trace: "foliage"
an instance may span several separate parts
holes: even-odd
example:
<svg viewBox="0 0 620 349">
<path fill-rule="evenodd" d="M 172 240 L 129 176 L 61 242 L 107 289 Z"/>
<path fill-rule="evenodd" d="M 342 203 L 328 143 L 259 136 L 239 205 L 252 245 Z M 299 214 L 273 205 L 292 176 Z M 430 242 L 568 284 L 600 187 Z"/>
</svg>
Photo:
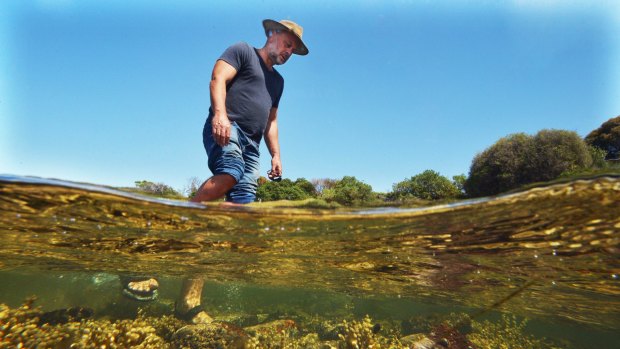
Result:
<svg viewBox="0 0 620 349">
<path fill-rule="evenodd" d="M 528 160 L 526 163 L 526 173 L 523 177 L 527 183 L 552 180 L 559 177 L 562 173 L 584 168 L 588 168 L 592 166 L 592 159 L 589 151 L 587 145 L 576 132 L 561 130 L 541 130 L 532 138 L 532 145 L 533 149 L 529 149 Z"/>
<path fill-rule="evenodd" d="M 314 180 L 310 181 L 304 178 L 299 178 L 294 181 L 288 179 L 284 179 L 279 182 L 269 181 L 264 178 L 259 178 L 259 186 L 257 190 L 257 197 L 260 201 L 295 200 L 316 199 L 308 204 L 304 207 L 323 208 L 332 208 L 342 205 L 348 205 L 346 206 L 368 204 L 375 199 L 375 195 L 372 191 L 372 187 L 350 176 L 345 176 L 341 180 L 327 179 Z"/>
<path fill-rule="evenodd" d="M 542 339 L 538 339 L 532 336 L 528 335 L 524 332 L 527 323 L 526 319 L 520 322 L 513 316 L 509 316 L 504 314 L 500 323 L 493 323 L 486 321 L 480 323 L 472 320 L 472 326 L 473 332 L 466 336 L 476 348 L 501 349 L 528 349 L 551 348 L 551 346 Z"/>
<path fill-rule="evenodd" d="M 592 167 L 592 158 L 586 144 L 575 132 L 560 130 L 541 130 L 533 137 L 523 133 L 513 134 L 501 139 L 473 159 L 469 175 L 464 186 L 468 196 L 480 196 L 497 194 L 529 183 L 552 180 L 567 172 Z"/>
<path fill-rule="evenodd" d="M 174 198 L 178 198 L 183 196 L 171 187 L 165 184 L 161 183 L 155 183 L 150 181 L 142 180 L 140 181 L 135 181 L 135 187 L 147 194 L 152 195 L 163 197 Z"/>
<path fill-rule="evenodd" d="M 608 120 L 601 125 L 598 129 L 594 130 L 587 135 L 585 139 L 586 143 L 604 150 L 607 152 L 609 157 L 611 153 L 620 151 L 620 116 Z"/>
<path fill-rule="evenodd" d="M 203 182 L 197 177 L 192 177 L 188 179 L 187 184 L 184 188 L 183 190 L 183 194 L 184 194 L 189 198 L 190 198 L 194 197 Z"/>
<path fill-rule="evenodd" d="M 294 183 L 297 187 L 301 189 L 308 194 L 309 197 L 316 197 L 318 193 L 314 184 L 311 183 L 311 182 L 304 178 L 298 178 Z"/>
<path fill-rule="evenodd" d="M 465 183 L 467 179 L 467 177 L 463 174 L 459 174 L 461 175 L 456 175 L 452 177 L 452 182 L 453 184 L 457 189 L 460 194 L 458 195 L 462 197 L 465 196 Z"/>
<path fill-rule="evenodd" d="M 371 318 L 367 315 L 360 321 L 354 320 L 350 322 L 344 320 L 341 325 L 342 329 L 338 335 L 339 339 L 337 348 L 341 349 L 358 349 L 405 348 L 396 338 L 387 338 L 377 334 L 380 328 L 377 324 L 374 324 Z"/>
<path fill-rule="evenodd" d="M 287 200 L 302 200 L 310 197 L 310 195 L 301 188 L 297 186 L 294 182 L 289 179 L 283 179 L 282 181 L 278 182 L 273 181 L 267 182 L 258 187 L 256 195 L 258 200 L 264 201 Z"/>
<path fill-rule="evenodd" d="M 611 165 L 605 160 L 608 152 L 600 148 L 590 145 L 589 144 L 588 149 L 588 150 L 592 159 L 592 168 L 597 169 L 603 169 L 608 167 Z"/>
<path fill-rule="evenodd" d="M 312 179 L 311 182 L 315 188 L 315 189 L 318 195 L 323 194 L 323 191 L 327 189 L 332 189 L 338 181 L 338 180 L 327 178 L 323 178 L 321 179 Z"/>
<path fill-rule="evenodd" d="M 341 180 L 337 181 L 331 189 L 324 189 L 320 198 L 321 198 L 329 202 L 334 201 L 340 204 L 347 206 L 361 205 L 369 203 L 375 199 L 375 196 L 370 185 L 364 183 L 351 176 L 344 176 Z"/>
<path fill-rule="evenodd" d="M 465 183 L 465 190 L 469 196 L 479 196 L 496 194 L 516 187 L 524 181 L 520 177 L 527 155 L 527 150 L 531 141 L 531 137 L 523 133 L 517 133 L 502 138 L 489 148 L 474 157 L 470 169 L 469 175 Z"/>
<path fill-rule="evenodd" d="M 419 174 L 414 176 L 407 180 L 394 184 L 393 191 L 390 196 L 391 198 L 400 200 L 412 197 L 427 200 L 435 200 L 458 197 L 461 193 L 457 186 L 447 178 L 432 170 L 427 170 Z"/>
</svg>

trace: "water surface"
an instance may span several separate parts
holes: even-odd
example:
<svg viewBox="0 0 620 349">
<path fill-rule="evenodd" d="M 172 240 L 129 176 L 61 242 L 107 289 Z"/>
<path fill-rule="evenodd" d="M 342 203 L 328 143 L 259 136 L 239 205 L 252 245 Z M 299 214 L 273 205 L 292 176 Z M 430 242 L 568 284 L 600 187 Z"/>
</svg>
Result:
<svg viewBox="0 0 620 349">
<path fill-rule="evenodd" d="M 95 316 L 121 317 L 138 306 L 120 296 L 119 274 L 139 274 L 157 276 L 161 282 L 160 298 L 147 306 L 154 314 L 170 313 L 184 277 L 200 277 L 207 280 L 202 301 L 213 316 L 223 318 L 241 314 L 257 318 L 279 315 L 334 320 L 360 318 L 365 315 L 401 324 L 401 335 L 413 330 L 405 326 L 411 318 L 433 318 L 456 311 L 494 320 L 503 312 L 530 319 L 528 332 L 564 343 L 567 348 L 619 348 L 620 306 L 620 177 L 602 177 L 563 183 L 499 197 L 421 209 L 374 210 L 358 212 L 252 208 L 228 209 L 146 198 L 92 185 L 1 175 L 0 179 L 0 303 L 17 307 L 28 295 L 37 294 L 38 304 L 49 310 L 79 305 L 95 309 Z"/>
</svg>

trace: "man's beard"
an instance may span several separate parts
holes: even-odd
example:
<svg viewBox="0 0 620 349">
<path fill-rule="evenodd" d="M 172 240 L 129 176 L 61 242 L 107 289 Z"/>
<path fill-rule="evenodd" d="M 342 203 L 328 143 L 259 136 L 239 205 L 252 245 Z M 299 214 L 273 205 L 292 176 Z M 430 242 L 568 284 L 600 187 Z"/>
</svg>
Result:
<svg viewBox="0 0 620 349">
<path fill-rule="evenodd" d="M 274 65 L 281 65 L 285 63 L 286 63 L 287 59 L 285 59 L 280 55 L 279 55 L 276 53 L 273 52 L 269 54 L 269 56 Z"/>
</svg>

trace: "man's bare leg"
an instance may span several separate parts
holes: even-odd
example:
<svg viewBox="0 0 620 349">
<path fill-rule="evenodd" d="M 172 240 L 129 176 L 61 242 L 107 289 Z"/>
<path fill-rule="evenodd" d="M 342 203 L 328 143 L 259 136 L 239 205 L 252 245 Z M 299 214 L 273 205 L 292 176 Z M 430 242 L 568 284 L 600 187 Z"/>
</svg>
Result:
<svg viewBox="0 0 620 349">
<path fill-rule="evenodd" d="M 220 175 L 215 175 L 203 183 L 193 198 L 190 199 L 190 201 L 195 202 L 200 202 L 211 201 L 216 200 L 224 196 L 229 190 L 233 188 L 237 181 L 231 176 L 227 174 L 218 174 Z"/>
<path fill-rule="evenodd" d="M 212 322 L 213 320 L 206 312 L 199 307 L 201 303 L 201 297 L 204 281 L 202 278 L 189 278 L 184 280 L 181 292 L 182 298 L 176 305 L 176 312 L 179 314 L 188 314 L 191 316 L 187 320 L 195 324 L 206 323 Z M 193 314 L 189 313 L 198 308 L 198 311 Z"/>
<path fill-rule="evenodd" d="M 196 324 L 213 322 L 213 319 L 203 310 L 199 308 L 201 301 L 201 297 L 204 281 L 201 277 L 184 279 L 181 294 L 181 299 L 177 302 L 175 311 L 179 314 L 188 314 L 192 318 L 186 319 Z M 234 177 L 226 174 L 215 175 L 203 183 L 194 197 L 189 200 L 193 202 L 201 202 L 217 200 L 225 195 L 236 183 Z M 192 314 L 194 309 L 200 309 L 197 313 Z"/>
</svg>

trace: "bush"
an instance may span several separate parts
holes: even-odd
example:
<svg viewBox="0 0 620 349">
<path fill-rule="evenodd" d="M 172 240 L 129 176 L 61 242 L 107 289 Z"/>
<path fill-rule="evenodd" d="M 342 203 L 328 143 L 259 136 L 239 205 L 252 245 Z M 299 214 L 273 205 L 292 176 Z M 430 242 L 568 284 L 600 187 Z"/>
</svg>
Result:
<svg viewBox="0 0 620 349">
<path fill-rule="evenodd" d="M 295 185 L 306 193 L 311 197 L 315 198 L 318 195 L 315 185 L 311 183 L 311 182 L 304 178 L 298 178 L 294 183 Z"/>
<path fill-rule="evenodd" d="M 470 168 L 469 175 L 464 185 L 467 195 L 472 197 L 496 194 L 517 187 L 524 182 L 522 176 L 528 154 L 528 149 L 531 144 L 531 137 L 523 133 L 517 133 L 502 138 L 489 148 L 474 157 Z"/>
<path fill-rule="evenodd" d="M 324 190 L 333 188 L 338 181 L 338 180 L 327 178 L 323 178 L 321 179 L 312 179 L 311 183 L 312 183 L 317 193 L 317 195 L 322 195 Z"/>
<path fill-rule="evenodd" d="M 502 138 L 493 145 L 475 157 L 470 168 L 469 176 L 465 182 L 465 189 L 468 195 L 474 197 L 478 196 L 493 195 L 530 183 L 555 179 L 564 173 L 590 167 L 592 163 L 592 158 L 586 144 L 575 132 L 560 130 L 542 130 L 533 137 L 522 133 L 515 134 Z"/>
<path fill-rule="evenodd" d="M 608 158 L 614 158 L 620 150 L 620 116 L 610 119 L 602 124 L 598 129 L 594 130 L 587 135 L 585 139 L 586 143 L 604 150 L 607 152 Z"/>
<path fill-rule="evenodd" d="M 135 187 L 148 194 L 164 197 L 178 197 L 183 196 L 171 187 L 165 184 L 161 183 L 156 183 L 144 180 L 140 181 L 135 181 Z"/>
<path fill-rule="evenodd" d="M 464 197 L 465 195 L 465 182 L 467 178 L 464 174 L 460 174 L 452 177 L 452 181 L 454 185 L 457 189 L 460 197 Z"/>
<path fill-rule="evenodd" d="M 300 200 L 309 198 L 311 196 L 301 188 L 297 186 L 289 179 L 284 179 L 279 182 L 269 181 L 258 187 L 257 192 L 257 198 L 262 201 L 289 200 Z"/>
<path fill-rule="evenodd" d="M 333 201 L 346 206 L 361 205 L 369 203 L 374 200 L 374 194 L 371 186 L 362 182 L 351 176 L 346 176 L 336 182 L 332 188 L 328 189 L 324 189 L 321 198 L 327 201 Z"/>
<path fill-rule="evenodd" d="M 523 177 L 526 183 L 554 180 L 564 173 L 586 168 L 592 167 L 592 159 L 587 145 L 576 132 L 560 130 L 541 130 L 532 138 L 532 147 L 528 155 L 528 159 Z"/>
<path fill-rule="evenodd" d="M 427 170 L 408 179 L 393 185 L 393 191 L 390 195 L 390 198 L 397 200 L 403 200 L 409 198 L 415 198 L 427 200 L 435 200 L 458 197 L 461 193 L 458 187 L 447 178 L 432 170 Z"/>
</svg>

